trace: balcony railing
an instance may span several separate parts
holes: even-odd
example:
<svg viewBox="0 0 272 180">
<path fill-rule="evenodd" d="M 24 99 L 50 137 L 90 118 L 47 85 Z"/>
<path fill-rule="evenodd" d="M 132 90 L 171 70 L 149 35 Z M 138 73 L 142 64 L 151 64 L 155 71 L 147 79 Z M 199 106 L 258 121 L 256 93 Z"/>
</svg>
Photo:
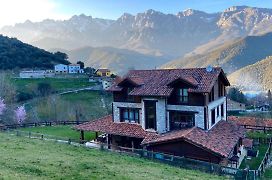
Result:
<svg viewBox="0 0 272 180">
<path fill-rule="evenodd" d="M 189 122 L 179 122 L 175 121 L 177 122 L 171 122 L 170 129 L 173 130 L 178 130 L 186 128 L 190 128 L 194 126 L 194 122 L 193 121 Z"/>
</svg>

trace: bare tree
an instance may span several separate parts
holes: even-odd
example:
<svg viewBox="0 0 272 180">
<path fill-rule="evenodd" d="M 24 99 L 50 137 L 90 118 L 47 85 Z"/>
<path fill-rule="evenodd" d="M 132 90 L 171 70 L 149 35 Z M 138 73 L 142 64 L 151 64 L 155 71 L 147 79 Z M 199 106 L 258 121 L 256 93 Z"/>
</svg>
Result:
<svg viewBox="0 0 272 180">
<path fill-rule="evenodd" d="M 14 103 L 16 99 L 16 89 L 14 85 L 12 84 L 10 79 L 7 73 L 5 73 L 1 72 L 0 75 L 0 97 L 1 97 L 6 100 L 4 101 L 7 103 Z"/>
</svg>

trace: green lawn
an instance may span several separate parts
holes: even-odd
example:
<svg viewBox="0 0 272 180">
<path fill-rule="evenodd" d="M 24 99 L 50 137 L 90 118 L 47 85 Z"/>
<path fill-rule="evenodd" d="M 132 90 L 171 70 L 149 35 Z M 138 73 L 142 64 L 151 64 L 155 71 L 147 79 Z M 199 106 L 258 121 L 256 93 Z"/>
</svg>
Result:
<svg viewBox="0 0 272 180">
<path fill-rule="evenodd" d="M 22 131 L 31 132 L 43 134 L 50 135 L 57 137 L 63 138 L 68 140 L 69 139 L 78 141 L 80 138 L 80 132 L 73 129 L 72 130 L 72 126 L 69 126 L 60 125 L 56 126 L 40 126 L 38 127 L 22 128 L 18 130 Z M 84 133 L 85 137 L 85 140 L 91 140 L 95 138 L 95 133 L 93 132 L 86 132 Z"/>
<path fill-rule="evenodd" d="M 12 81 L 15 85 L 16 86 L 18 91 L 24 92 L 27 93 L 31 93 L 37 89 L 37 85 L 42 82 L 46 82 L 49 83 L 54 91 L 62 92 L 66 90 L 77 89 L 88 87 L 93 85 L 93 83 L 88 82 L 88 78 L 50 78 L 30 79 L 21 79 L 15 78 L 17 79 L 12 79 Z"/>
<path fill-rule="evenodd" d="M 267 169 L 266 168 L 264 175 L 264 179 L 272 179 L 272 168 L 271 167 Z"/>
<path fill-rule="evenodd" d="M 21 137 L 11 136 L 6 134 L 0 133 L 0 175 L 1 179 L 119 179 L 172 179 L 225 179 L 222 177 L 191 170 L 186 170 L 151 161 L 144 159 L 122 155 L 119 154 L 80 147 L 39 140 L 29 139 Z"/>
<path fill-rule="evenodd" d="M 253 131 L 251 132 L 247 132 L 247 137 L 252 139 L 263 138 L 268 138 L 272 137 L 272 131 L 267 131 L 266 133 L 258 131 Z"/>
<path fill-rule="evenodd" d="M 59 120 L 75 120 L 77 111 L 80 116 L 80 120 L 88 121 L 102 117 L 111 113 L 111 108 L 112 96 L 96 91 L 82 91 L 77 93 L 71 93 L 62 95 L 58 95 L 55 100 L 49 97 L 37 98 L 30 101 L 26 106 L 27 111 L 29 115 L 37 114 L 38 119 L 41 121 L 46 121 L 44 120 L 51 121 L 56 119 Z M 35 120 L 36 116 L 31 117 Z M 103 97 L 103 102 L 101 101 Z"/>
<path fill-rule="evenodd" d="M 251 160 L 247 160 L 246 158 L 243 160 L 240 166 L 240 169 L 243 169 L 247 167 L 247 164 L 251 170 L 257 170 L 264 157 L 265 154 L 268 148 L 268 145 L 264 144 L 260 144 L 258 148 L 255 148 L 259 150 L 259 154 L 258 157 L 252 157 L 252 159 Z"/>
</svg>

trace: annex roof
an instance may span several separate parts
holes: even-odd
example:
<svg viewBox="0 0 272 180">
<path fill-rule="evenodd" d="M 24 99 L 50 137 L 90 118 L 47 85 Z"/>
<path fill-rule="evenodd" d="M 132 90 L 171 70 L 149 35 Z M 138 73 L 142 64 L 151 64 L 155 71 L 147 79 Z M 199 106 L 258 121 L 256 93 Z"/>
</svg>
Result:
<svg viewBox="0 0 272 180">
<path fill-rule="evenodd" d="M 237 143 L 239 139 L 244 137 L 245 129 L 237 124 L 232 122 L 222 121 L 219 122 L 208 132 L 196 127 L 175 131 L 169 132 L 164 134 L 160 134 L 149 132 L 144 130 L 141 125 L 137 124 L 119 122 L 117 123 L 112 121 L 112 115 L 100 118 L 100 119 L 75 126 L 77 130 L 102 132 L 109 134 L 124 136 L 139 138 L 143 139 L 142 144 L 147 146 L 155 144 L 159 144 L 169 142 L 180 140 L 184 140 L 197 146 L 217 154 L 224 157 L 228 157 Z"/>
<path fill-rule="evenodd" d="M 146 139 L 141 144 L 149 145 L 165 143 L 171 141 L 180 140 L 184 140 L 195 145 L 213 152 L 219 155 L 224 157 L 228 157 L 237 143 L 239 139 L 244 137 L 245 132 L 244 128 L 234 123 L 225 121 L 220 121 L 209 131 L 207 132 L 199 128 L 195 127 L 188 129 L 180 130 L 167 133 L 152 138 Z"/>
</svg>

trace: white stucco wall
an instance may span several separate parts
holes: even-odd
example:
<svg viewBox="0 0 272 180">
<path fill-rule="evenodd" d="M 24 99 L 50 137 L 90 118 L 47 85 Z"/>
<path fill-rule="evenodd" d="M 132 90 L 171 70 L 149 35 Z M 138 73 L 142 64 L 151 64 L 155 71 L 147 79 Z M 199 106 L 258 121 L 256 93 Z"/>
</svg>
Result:
<svg viewBox="0 0 272 180">
<path fill-rule="evenodd" d="M 222 97 L 208 104 L 208 114 L 209 120 L 208 118 L 209 125 L 208 129 L 211 129 L 214 125 L 221 120 L 226 120 L 227 115 L 226 112 L 227 112 L 226 105 L 226 97 Z M 216 117 L 215 120 L 215 124 L 213 124 L 212 126 L 212 110 L 215 109 L 215 113 Z M 224 111 L 224 115 L 222 118 L 221 113 L 221 106 L 223 103 Z M 217 108 L 219 105 L 219 116 L 217 116 Z"/>
</svg>

